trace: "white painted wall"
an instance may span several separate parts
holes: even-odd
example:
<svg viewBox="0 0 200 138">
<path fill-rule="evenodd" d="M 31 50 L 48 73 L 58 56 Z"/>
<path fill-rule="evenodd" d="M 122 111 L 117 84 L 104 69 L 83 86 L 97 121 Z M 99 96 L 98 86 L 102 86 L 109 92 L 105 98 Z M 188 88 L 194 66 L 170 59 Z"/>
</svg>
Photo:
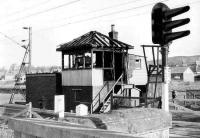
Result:
<svg viewBox="0 0 200 138">
<path fill-rule="evenodd" d="M 127 76 L 129 76 L 128 81 L 129 84 L 142 85 L 146 85 L 147 81 L 147 75 L 145 62 L 144 57 L 135 55 L 129 55 L 128 72 L 129 75 Z M 141 68 L 139 69 L 134 67 L 134 63 L 136 59 L 141 59 Z"/>
<path fill-rule="evenodd" d="M 103 85 L 103 70 L 101 69 L 83 69 L 81 70 L 68 70 L 62 71 L 62 85 L 65 86 L 99 86 Z"/>
<path fill-rule="evenodd" d="M 136 89 L 132 89 L 131 92 L 131 97 L 140 97 L 140 91 L 139 91 Z M 140 100 L 138 99 L 131 99 L 131 103 L 130 103 L 132 107 L 137 106 L 139 106 Z"/>
<path fill-rule="evenodd" d="M 194 82 L 194 75 L 193 71 L 189 68 L 187 68 L 183 74 L 183 80 L 185 81 Z"/>
<path fill-rule="evenodd" d="M 92 69 L 92 86 L 102 86 L 103 84 L 103 70 L 101 69 Z"/>
</svg>

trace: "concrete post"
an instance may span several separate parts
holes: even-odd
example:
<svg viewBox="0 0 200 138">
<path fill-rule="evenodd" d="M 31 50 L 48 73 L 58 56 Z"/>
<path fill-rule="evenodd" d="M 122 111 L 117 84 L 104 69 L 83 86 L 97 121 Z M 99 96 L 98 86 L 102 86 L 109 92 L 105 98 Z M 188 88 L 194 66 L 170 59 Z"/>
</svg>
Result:
<svg viewBox="0 0 200 138">
<path fill-rule="evenodd" d="M 163 84 L 162 85 L 162 109 L 166 111 L 167 112 L 169 112 L 169 88 L 168 88 L 169 86 L 170 76 L 168 64 L 168 45 L 163 45 L 161 49 L 162 55 L 162 71 L 163 69 L 162 80 Z"/>
<path fill-rule="evenodd" d="M 29 102 L 28 107 L 28 118 L 32 118 L 32 102 Z"/>
<path fill-rule="evenodd" d="M 164 82 L 162 88 L 162 109 L 166 111 L 167 112 L 169 112 L 169 98 L 168 93 L 169 95 L 169 90 L 168 85 L 169 87 L 168 82 Z"/>
</svg>

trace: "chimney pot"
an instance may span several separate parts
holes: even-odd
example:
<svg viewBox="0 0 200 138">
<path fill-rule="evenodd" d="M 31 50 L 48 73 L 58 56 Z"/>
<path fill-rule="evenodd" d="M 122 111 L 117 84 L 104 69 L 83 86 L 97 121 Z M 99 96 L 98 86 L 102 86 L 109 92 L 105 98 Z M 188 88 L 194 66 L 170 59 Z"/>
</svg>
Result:
<svg viewBox="0 0 200 138">
<path fill-rule="evenodd" d="M 115 30 L 115 25 L 113 23 L 111 26 L 111 32 L 114 32 Z"/>
<path fill-rule="evenodd" d="M 109 32 L 109 36 L 111 39 L 115 39 L 118 40 L 118 33 L 119 32 L 115 31 L 115 25 L 113 23 L 111 26 L 111 32 Z"/>
</svg>

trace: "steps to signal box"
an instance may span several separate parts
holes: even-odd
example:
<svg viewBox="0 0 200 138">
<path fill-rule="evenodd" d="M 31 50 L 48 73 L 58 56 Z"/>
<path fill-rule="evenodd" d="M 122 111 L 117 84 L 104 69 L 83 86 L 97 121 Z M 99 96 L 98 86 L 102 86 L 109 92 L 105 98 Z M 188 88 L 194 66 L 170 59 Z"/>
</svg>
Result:
<svg viewBox="0 0 200 138">
<path fill-rule="evenodd" d="M 99 112 L 102 113 L 104 113 L 110 111 L 111 105 L 111 98 L 110 96 L 101 108 Z"/>
</svg>

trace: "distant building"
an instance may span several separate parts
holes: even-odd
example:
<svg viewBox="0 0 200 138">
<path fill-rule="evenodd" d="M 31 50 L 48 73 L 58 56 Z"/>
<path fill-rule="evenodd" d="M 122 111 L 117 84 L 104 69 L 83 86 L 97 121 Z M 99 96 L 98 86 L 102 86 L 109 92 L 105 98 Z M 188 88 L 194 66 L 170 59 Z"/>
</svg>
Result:
<svg viewBox="0 0 200 138">
<path fill-rule="evenodd" d="M 171 70 L 171 79 L 174 80 L 181 80 L 185 82 L 194 82 L 194 72 L 189 68 L 191 67 L 172 67 Z"/>
<path fill-rule="evenodd" d="M 196 70 L 195 71 L 196 74 L 200 74 L 200 61 L 196 61 L 195 64 L 196 62 L 195 67 Z"/>
</svg>

